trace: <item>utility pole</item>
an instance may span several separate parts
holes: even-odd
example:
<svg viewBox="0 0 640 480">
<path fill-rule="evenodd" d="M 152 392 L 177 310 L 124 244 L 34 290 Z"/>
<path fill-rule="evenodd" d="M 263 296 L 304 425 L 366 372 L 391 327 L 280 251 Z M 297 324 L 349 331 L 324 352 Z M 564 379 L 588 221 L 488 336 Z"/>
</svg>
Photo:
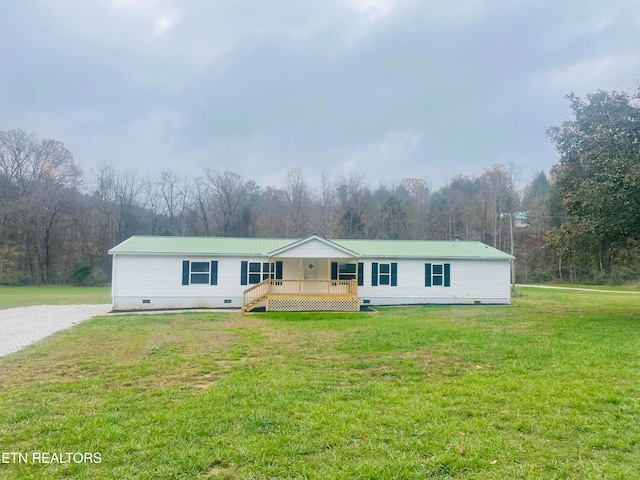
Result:
<svg viewBox="0 0 640 480">
<path fill-rule="evenodd" d="M 505 215 L 509 217 L 510 235 L 510 253 L 513 258 L 514 256 L 514 246 L 513 225 L 513 221 L 511 213 L 501 212 L 500 214 L 500 218 L 503 219 Z M 515 292 L 515 258 L 510 260 L 511 268 L 511 289 L 514 294 Z"/>
</svg>

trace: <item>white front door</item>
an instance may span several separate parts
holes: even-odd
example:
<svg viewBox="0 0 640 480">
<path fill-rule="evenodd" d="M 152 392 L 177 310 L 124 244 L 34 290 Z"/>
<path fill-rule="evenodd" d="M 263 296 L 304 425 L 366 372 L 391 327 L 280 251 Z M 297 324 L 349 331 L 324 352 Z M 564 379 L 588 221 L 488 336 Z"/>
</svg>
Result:
<svg viewBox="0 0 640 480">
<path fill-rule="evenodd" d="M 319 263 L 318 259 L 302 259 L 303 264 L 304 278 L 306 280 L 317 280 L 319 272 Z"/>
</svg>

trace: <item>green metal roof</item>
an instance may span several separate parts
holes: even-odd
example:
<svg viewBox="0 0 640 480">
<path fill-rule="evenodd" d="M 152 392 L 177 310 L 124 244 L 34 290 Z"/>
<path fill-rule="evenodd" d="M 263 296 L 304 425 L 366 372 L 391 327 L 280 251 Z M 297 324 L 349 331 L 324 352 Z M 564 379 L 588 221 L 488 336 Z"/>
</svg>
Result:
<svg viewBox="0 0 640 480">
<path fill-rule="evenodd" d="M 478 241 L 433 241 L 411 240 L 334 240 L 334 242 L 356 252 L 365 257 L 419 257 L 456 258 L 497 258 L 510 259 L 510 255 Z"/>
<path fill-rule="evenodd" d="M 108 251 L 112 254 L 156 254 L 231 255 L 267 255 L 301 239 L 213 237 L 201 237 L 133 236 Z M 511 255 L 477 241 L 431 241 L 409 240 L 329 240 L 364 257 L 478 258 L 509 259 Z"/>
<path fill-rule="evenodd" d="M 161 254 L 196 254 L 245 255 L 265 255 L 272 251 L 276 250 L 292 243 L 298 239 L 276 239 L 221 237 L 181 237 L 159 236 L 133 236 L 111 249 L 108 253 L 138 253 Z"/>
</svg>

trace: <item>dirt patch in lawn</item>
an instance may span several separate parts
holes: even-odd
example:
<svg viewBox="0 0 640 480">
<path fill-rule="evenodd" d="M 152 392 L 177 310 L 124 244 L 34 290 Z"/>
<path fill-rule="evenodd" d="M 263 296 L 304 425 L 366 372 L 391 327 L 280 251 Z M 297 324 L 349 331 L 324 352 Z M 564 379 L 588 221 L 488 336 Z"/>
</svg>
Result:
<svg viewBox="0 0 640 480">
<path fill-rule="evenodd" d="M 123 329 L 97 328 L 89 330 L 64 332 L 40 344 L 38 348 L 25 353 L 19 358 L 0 363 L 0 370 L 5 384 L 16 383 L 48 384 L 74 382 L 95 377 L 102 377 L 107 385 L 113 385 L 116 389 L 127 375 L 136 377 L 135 384 L 141 386 L 151 383 L 170 385 L 181 383 L 188 385 L 208 385 L 228 373 L 242 356 L 242 352 L 235 351 L 234 347 L 245 340 L 244 334 L 222 330 L 215 322 L 176 323 L 171 322 Z"/>
</svg>

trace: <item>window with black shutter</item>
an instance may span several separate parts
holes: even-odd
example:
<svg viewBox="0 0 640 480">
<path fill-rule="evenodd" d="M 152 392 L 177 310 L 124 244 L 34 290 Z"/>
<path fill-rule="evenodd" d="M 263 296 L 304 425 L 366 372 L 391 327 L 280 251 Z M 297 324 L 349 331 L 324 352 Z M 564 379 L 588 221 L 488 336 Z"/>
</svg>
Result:
<svg viewBox="0 0 640 480">
<path fill-rule="evenodd" d="M 282 261 L 272 262 L 253 262 L 241 261 L 241 285 L 256 284 L 271 277 L 273 279 L 282 279 Z"/>
<path fill-rule="evenodd" d="M 218 279 L 218 261 L 188 261 L 186 260 L 182 262 L 182 285 L 195 285 L 199 284 L 204 285 L 217 285 Z"/>
<path fill-rule="evenodd" d="M 372 286 L 397 286 L 398 281 L 397 278 L 398 275 L 397 270 L 397 263 L 393 262 L 391 263 L 372 263 Z"/>
<path fill-rule="evenodd" d="M 451 285 L 450 263 L 439 264 L 425 263 L 425 286 L 428 287 L 450 287 Z"/>
</svg>

